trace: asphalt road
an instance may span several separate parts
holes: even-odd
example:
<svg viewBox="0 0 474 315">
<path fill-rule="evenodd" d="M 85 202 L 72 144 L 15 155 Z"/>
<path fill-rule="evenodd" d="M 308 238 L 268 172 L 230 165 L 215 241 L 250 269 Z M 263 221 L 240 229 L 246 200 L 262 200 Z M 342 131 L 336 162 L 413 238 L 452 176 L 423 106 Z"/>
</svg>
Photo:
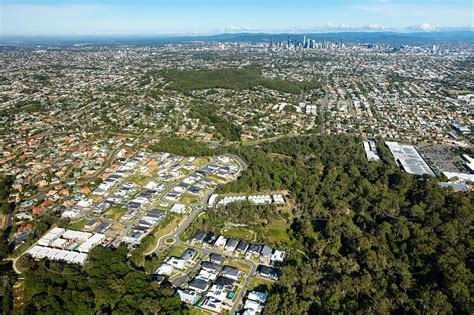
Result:
<svg viewBox="0 0 474 315">
<path fill-rule="evenodd" d="M 246 280 L 243 285 L 241 290 L 238 295 L 234 304 L 230 311 L 230 315 L 235 315 L 236 311 L 240 305 L 242 299 L 245 295 L 251 280 L 254 276 L 256 272 L 257 268 L 257 266 L 254 262 L 249 260 L 245 260 L 245 262 L 250 263 L 251 267 L 251 269 L 248 275 L 247 276 Z"/>
<path fill-rule="evenodd" d="M 192 208 L 191 212 L 180 224 L 172 233 L 165 235 L 158 240 L 158 245 L 153 252 L 157 251 L 161 248 L 168 245 L 165 241 L 171 238 L 175 240 L 175 244 L 180 242 L 179 236 L 188 228 L 191 223 L 195 221 L 199 214 L 206 209 L 208 200 L 211 195 L 216 191 L 213 189 L 208 192 L 201 198 L 199 202 L 189 206 Z M 228 155 L 235 159 L 240 166 L 240 169 L 236 176 L 238 177 L 247 167 L 247 164 L 240 157 L 233 155 Z"/>
<path fill-rule="evenodd" d="M 174 287 L 179 287 L 190 280 L 189 278 L 196 273 L 197 270 L 200 266 L 203 260 L 211 254 L 217 254 L 222 256 L 228 259 L 240 261 L 245 263 L 251 266 L 250 272 L 246 275 L 246 279 L 240 290 L 230 311 L 231 315 L 235 313 L 241 303 L 242 299 L 245 295 L 251 280 L 255 275 L 257 268 L 257 264 L 250 260 L 241 258 L 226 254 L 224 254 L 221 252 L 213 249 L 209 249 L 198 247 L 182 242 L 178 239 L 175 244 L 179 244 L 197 251 L 200 252 L 201 256 L 191 270 L 188 271 L 185 275 L 175 279 L 172 283 Z"/>
<path fill-rule="evenodd" d="M 198 203 L 191 205 L 191 212 L 180 224 L 173 232 L 163 236 L 158 240 L 156 248 L 148 254 L 160 251 L 161 249 L 171 245 L 166 243 L 166 240 L 170 239 L 174 240 L 173 245 L 179 244 L 188 248 L 191 248 L 197 251 L 201 254 L 196 264 L 184 275 L 172 281 L 175 287 L 179 287 L 185 283 L 187 283 L 191 275 L 195 274 L 204 259 L 212 253 L 217 254 L 229 259 L 241 261 L 251 266 L 251 269 L 240 291 L 230 312 L 230 314 L 234 314 L 240 304 L 242 299 L 246 292 L 249 284 L 252 278 L 256 273 L 257 265 L 256 263 L 250 260 L 227 255 L 215 250 L 197 247 L 181 241 L 179 236 L 188 228 L 190 224 L 194 222 L 201 212 L 203 212 L 206 208 L 209 197 L 215 192 L 215 188 L 204 195 Z M 248 166 L 240 157 L 233 155 L 229 155 L 237 161 L 240 166 L 240 169 L 237 178 Z"/>
</svg>

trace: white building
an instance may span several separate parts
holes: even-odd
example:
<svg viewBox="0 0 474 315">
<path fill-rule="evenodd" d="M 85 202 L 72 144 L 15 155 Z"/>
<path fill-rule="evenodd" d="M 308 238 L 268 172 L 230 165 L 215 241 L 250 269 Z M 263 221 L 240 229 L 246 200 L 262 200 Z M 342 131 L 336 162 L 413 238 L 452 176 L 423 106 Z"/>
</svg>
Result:
<svg viewBox="0 0 474 315">
<path fill-rule="evenodd" d="M 184 213 L 186 206 L 183 204 L 174 204 L 170 210 L 172 212 L 180 214 Z"/>
</svg>

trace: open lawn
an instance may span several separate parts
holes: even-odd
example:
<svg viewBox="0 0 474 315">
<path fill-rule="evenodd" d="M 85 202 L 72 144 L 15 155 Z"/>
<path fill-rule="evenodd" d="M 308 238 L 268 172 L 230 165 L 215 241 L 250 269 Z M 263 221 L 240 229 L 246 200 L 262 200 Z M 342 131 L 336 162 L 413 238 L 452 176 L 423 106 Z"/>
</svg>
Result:
<svg viewBox="0 0 474 315">
<path fill-rule="evenodd" d="M 164 226 L 160 228 L 158 228 L 156 232 L 154 234 L 157 239 L 161 238 L 163 236 L 168 234 L 173 231 L 174 228 L 177 227 L 182 218 L 182 216 L 174 214 L 170 222 Z"/>
<path fill-rule="evenodd" d="M 193 161 L 194 166 L 195 165 L 202 166 L 208 164 L 210 161 L 210 159 L 205 157 L 200 157 L 196 158 L 197 159 Z"/>
<path fill-rule="evenodd" d="M 83 227 L 91 220 L 86 219 L 82 219 L 84 220 L 81 220 L 68 226 L 69 229 L 75 230 L 79 231 L 83 229 Z"/>
<path fill-rule="evenodd" d="M 141 186 L 144 186 L 148 184 L 152 179 L 149 177 L 142 175 L 134 175 L 130 177 L 127 180 Z"/>
<path fill-rule="evenodd" d="M 125 229 L 124 225 L 120 224 L 112 224 L 111 228 L 115 230 L 116 230 L 120 231 Z"/>
<path fill-rule="evenodd" d="M 208 175 L 207 178 L 214 181 L 218 183 L 224 183 L 225 181 L 226 180 L 215 175 Z"/>
<path fill-rule="evenodd" d="M 256 290 L 261 292 L 268 293 L 275 282 L 268 279 L 263 278 L 259 277 L 253 277 L 248 287 L 248 291 Z"/>
<path fill-rule="evenodd" d="M 255 240 L 255 234 L 253 231 L 243 228 L 230 228 L 228 229 L 223 231 L 223 235 L 228 238 L 235 238 L 240 240 L 253 241 Z"/>
<path fill-rule="evenodd" d="M 15 249 L 12 255 L 13 257 L 17 257 L 21 255 L 22 254 L 33 245 L 35 241 L 33 240 L 29 240 Z"/>
<path fill-rule="evenodd" d="M 181 168 L 178 170 L 184 174 L 184 175 L 188 175 L 190 172 L 191 171 L 185 168 Z"/>
<path fill-rule="evenodd" d="M 180 203 L 187 204 L 193 204 L 198 202 L 199 201 L 199 197 L 189 195 L 185 194 L 180 198 Z"/>
<path fill-rule="evenodd" d="M 170 210 L 173 204 L 171 203 L 167 204 L 169 205 L 167 206 L 166 207 L 161 205 L 159 204 L 160 203 L 156 204 L 152 207 L 155 208 L 162 210 Z"/>
<path fill-rule="evenodd" d="M 174 246 L 173 246 L 169 252 L 168 251 L 168 256 L 172 256 L 179 257 L 184 253 L 186 249 L 187 248 L 182 245 L 178 244 Z"/>
<path fill-rule="evenodd" d="M 260 229 L 260 238 L 265 241 L 271 244 L 290 245 L 291 241 L 290 237 L 287 232 L 287 228 L 290 226 L 284 220 L 280 220 L 267 225 L 263 228 Z"/>
<path fill-rule="evenodd" d="M 105 216 L 113 220 L 118 221 L 126 211 L 126 209 L 111 207 L 105 212 Z"/>
</svg>

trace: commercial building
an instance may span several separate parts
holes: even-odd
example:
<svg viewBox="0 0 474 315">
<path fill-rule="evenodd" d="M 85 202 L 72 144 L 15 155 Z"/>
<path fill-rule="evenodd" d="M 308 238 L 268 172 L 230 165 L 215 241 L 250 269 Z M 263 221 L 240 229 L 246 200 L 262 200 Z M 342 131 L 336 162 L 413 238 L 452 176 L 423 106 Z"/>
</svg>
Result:
<svg viewBox="0 0 474 315">
<path fill-rule="evenodd" d="M 396 162 L 405 172 L 421 176 L 425 174 L 435 176 L 434 172 L 431 169 L 413 145 L 406 145 L 395 142 L 386 141 L 385 143 L 392 153 Z"/>
<path fill-rule="evenodd" d="M 380 158 L 376 147 L 376 143 L 375 140 L 367 140 L 369 141 L 364 141 L 363 144 L 366 156 L 369 162 L 370 161 L 376 161 L 380 160 Z"/>
</svg>

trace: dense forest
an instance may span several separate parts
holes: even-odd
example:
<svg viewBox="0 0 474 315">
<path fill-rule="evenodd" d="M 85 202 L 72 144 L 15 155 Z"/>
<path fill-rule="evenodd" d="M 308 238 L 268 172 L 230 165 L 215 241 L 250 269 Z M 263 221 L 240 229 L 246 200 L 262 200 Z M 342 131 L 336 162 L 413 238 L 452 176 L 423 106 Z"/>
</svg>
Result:
<svg viewBox="0 0 474 315">
<path fill-rule="evenodd" d="M 227 68 L 217 69 L 212 69 L 190 70 L 183 71 L 171 69 L 164 71 L 160 71 L 158 74 L 163 77 L 168 82 L 167 89 L 179 91 L 188 94 L 195 90 L 218 88 L 238 90 L 252 89 L 259 86 L 285 93 L 299 94 L 299 93 L 313 89 L 319 89 L 321 86 L 319 82 L 313 82 L 293 81 L 277 79 L 270 79 L 262 76 L 261 71 L 255 67 L 248 67 L 240 69 Z"/>
<path fill-rule="evenodd" d="M 5 176 L 1 176 L 0 179 L 0 209 L 3 214 L 7 214 L 12 212 L 14 209 L 14 203 L 10 202 L 9 200 L 9 196 L 12 191 L 12 187 L 14 179 L 14 177 L 9 175 Z"/>
<path fill-rule="evenodd" d="M 169 284 L 159 284 L 147 278 L 143 271 L 134 269 L 128 261 L 126 247 L 121 247 L 114 249 L 97 247 L 92 250 L 86 265 L 82 270 L 75 266 L 63 265 L 47 262 L 39 262 L 29 261 L 30 269 L 23 274 L 25 283 L 25 304 L 22 311 L 27 314 L 37 313 L 46 314 L 178 314 L 188 313 L 188 309 L 183 305 Z"/>
<path fill-rule="evenodd" d="M 392 163 L 366 161 L 360 139 L 342 135 L 321 137 L 294 138 L 263 145 L 259 151 L 242 147 L 238 152 L 249 162 L 249 168 L 240 179 L 221 187 L 220 192 L 248 192 L 275 189 L 289 189 L 297 203 L 294 222 L 291 227 L 292 233 L 305 246 L 306 261 L 291 259 L 286 261 L 280 281 L 271 288 L 271 294 L 265 310 L 266 314 L 339 313 L 470 313 L 472 302 L 470 291 L 472 284 L 471 227 L 473 216 L 473 194 L 457 194 L 439 187 L 435 178 L 413 176 L 402 172 Z M 388 152 L 381 146 L 383 158 L 388 162 Z"/>
<path fill-rule="evenodd" d="M 343 135 L 290 138 L 258 146 L 223 147 L 213 150 L 202 144 L 186 140 L 164 139 L 152 149 L 191 155 L 234 153 L 246 160 L 249 167 L 238 180 L 219 187 L 217 192 L 257 192 L 273 190 L 288 190 L 295 203 L 290 220 L 289 233 L 303 253 L 289 250 L 290 256 L 284 263 L 280 280 L 268 288 L 270 295 L 264 312 L 268 314 L 385 313 L 437 313 L 470 314 L 472 307 L 472 247 L 471 228 L 473 216 L 473 195 L 456 193 L 440 188 L 436 178 L 415 176 L 404 173 L 394 164 L 389 152 L 379 140 L 379 147 L 382 161 L 368 163 L 359 138 Z M 185 310 L 167 285 L 160 286 L 146 278 L 145 272 L 133 268 L 124 247 L 115 250 L 98 248 L 91 253 L 91 258 L 83 270 L 70 267 L 46 266 L 56 272 L 47 271 L 42 263 L 30 262 L 33 266 L 24 274 L 27 300 L 25 308 L 27 313 L 128 313 L 179 313 Z M 225 222 L 250 224 L 261 221 L 271 222 L 278 213 L 273 207 L 256 207 L 245 203 L 226 208 L 224 213 L 213 209 L 206 214 L 212 221 L 202 221 L 198 227 L 218 232 Z"/>
<path fill-rule="evenodd" d="M 218 110 L 217 106 L 211 104 L 197 103 L 191 108 L 190 115 L 191 118 L 199 119 L 200 123 L 201 124 L 210 126 L 214 126 L 217 133 L 221 135 L 221 137 L 227 140 L 234 141 L 239 141 L 242 132 L 241 127 L 229 121 L 225 118 L 216 114 Z"/>
</svg>

